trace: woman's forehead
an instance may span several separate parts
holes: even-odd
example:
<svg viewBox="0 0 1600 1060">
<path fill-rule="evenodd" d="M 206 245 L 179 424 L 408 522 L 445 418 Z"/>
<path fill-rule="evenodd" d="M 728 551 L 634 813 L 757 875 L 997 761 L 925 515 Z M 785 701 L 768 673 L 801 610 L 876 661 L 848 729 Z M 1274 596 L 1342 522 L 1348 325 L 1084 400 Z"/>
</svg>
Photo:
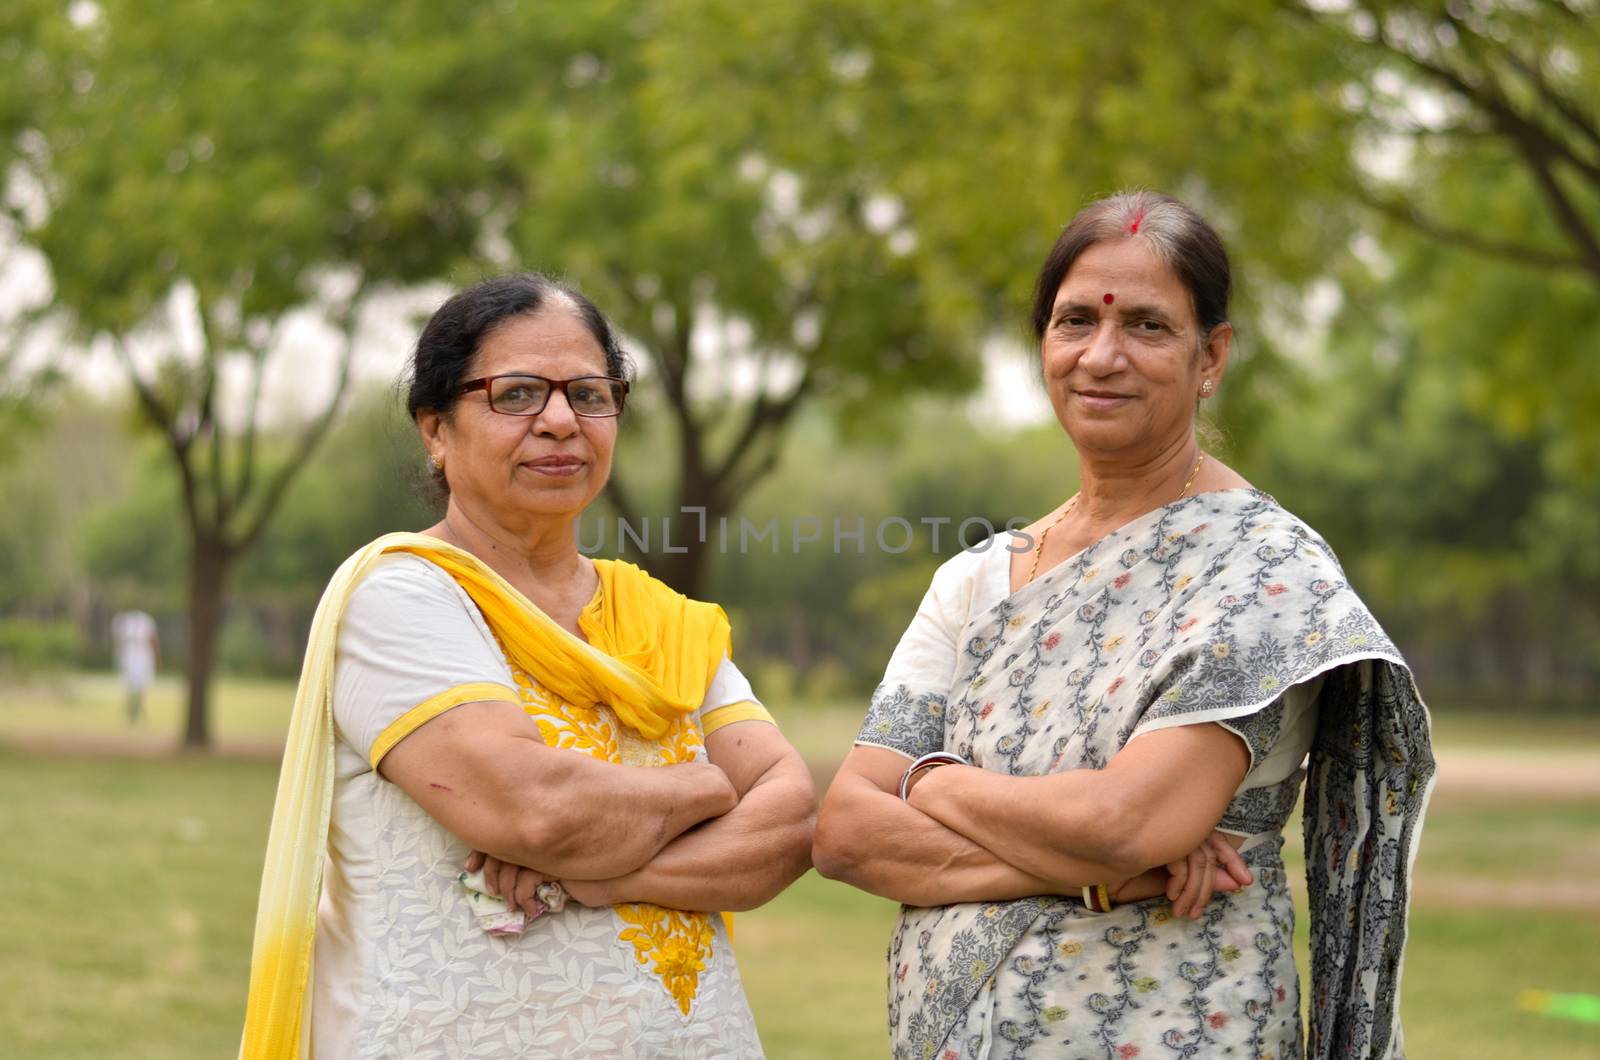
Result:
<svg viewBox="0 0 1600 1060">
<path fill-rule="evenodd" d="M 1108 293 L 1116 303 L 1132 300 L 1188 303 L 1188 292 L 1175 272 L 1150 247 L 1144 238 L 1125 238 L 1095 244 L 1079 256 L 1060 285 L 1056 301 L 1103 303 Z"/>
<path fill-rule="evenodd" d="M 606 374 L 605 354 L 592 334 L 576 313 L 565 307 L 548 306 L 533 314 L 520 314 L 504 321 L 491 330 L 480 343 L 474 362 L 474 374 L 489 375 L 522 372 L 559 377 L 587 374 Z"/>
</svg>

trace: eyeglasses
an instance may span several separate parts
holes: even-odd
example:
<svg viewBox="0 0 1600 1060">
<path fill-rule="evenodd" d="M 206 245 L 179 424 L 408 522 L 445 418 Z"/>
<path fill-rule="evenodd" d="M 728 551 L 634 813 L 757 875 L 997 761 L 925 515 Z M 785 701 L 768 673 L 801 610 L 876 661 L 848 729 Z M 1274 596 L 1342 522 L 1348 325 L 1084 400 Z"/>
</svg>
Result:
<svg viewBox="0 0 1600 1060">
<path fill-rule="evenodd" d="M 621 414 L 629 384 L 624 380 L 606 376 L 589 376 L 560 380 L 525 374 L 509 374 L 474 379 L 460 386 L 459 394 L 481 389 L 486 391 L 491 411 L 511 416 L 535 416 L 544 411 L 553 392 L 561 391 L 574 414 L 584 417 L 615 417 Z"/>
</svg>

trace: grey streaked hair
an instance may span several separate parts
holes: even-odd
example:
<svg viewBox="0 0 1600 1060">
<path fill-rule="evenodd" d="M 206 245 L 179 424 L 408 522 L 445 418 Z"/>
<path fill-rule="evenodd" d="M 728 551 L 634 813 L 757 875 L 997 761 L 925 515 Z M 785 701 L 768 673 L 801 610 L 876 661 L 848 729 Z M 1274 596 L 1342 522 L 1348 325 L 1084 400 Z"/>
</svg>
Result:
<svg viewBox="0 0 1600 1060">
<path fill-rule="evenodd" d="M 1085 206 L 1061 232 L 1037 276 L 1031 324 L 1036 336 L 1041 339 L 1046 331 L 1058 289 L 1077 259 L 1094 244 L 1118 238 L 1145 239 L 1158 257 L 1170 266 L 1190 293 L 1202 337 L 1226 321 L 1231 287 L 1231 269 L 1226 251 L 1215 229 L 1187 204 L 1170 196 L 1140 189 L 1100 199 Z"/>
</svg>

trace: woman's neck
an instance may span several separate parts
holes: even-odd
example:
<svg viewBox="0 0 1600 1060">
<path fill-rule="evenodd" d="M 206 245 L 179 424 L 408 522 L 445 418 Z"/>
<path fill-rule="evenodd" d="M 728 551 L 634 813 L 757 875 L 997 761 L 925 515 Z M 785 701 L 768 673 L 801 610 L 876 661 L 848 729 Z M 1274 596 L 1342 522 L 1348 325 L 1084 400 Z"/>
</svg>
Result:
<svg viewBox="0 0 1600 1060">
<path fill-rule="evenodd" d="M 1134 461 L 1097 459 L 1091 454 L 1082 454 L 1079 495 L 1074 507 L 1074 514 L 1087 529 L 1114 529 L 1160 506 L 1174 502 L 1186 491 L 1192 493 L 1202 454 L 1197 441 L 1191 433 L 1152 454 Z"/>
<path fill-rule="evenodd" d="M 573 520 L 564 516 L 532 520 L 514 529 L 505 527 L 461 505 L 452 496 L 444 518 L 427 532 L 469 552 L 496 572 L 553 619 L 576 633 L 578 616 L 593 594 L 598 580 L 592 564 L 579 551 L 573 530 Z"/>
</svg>

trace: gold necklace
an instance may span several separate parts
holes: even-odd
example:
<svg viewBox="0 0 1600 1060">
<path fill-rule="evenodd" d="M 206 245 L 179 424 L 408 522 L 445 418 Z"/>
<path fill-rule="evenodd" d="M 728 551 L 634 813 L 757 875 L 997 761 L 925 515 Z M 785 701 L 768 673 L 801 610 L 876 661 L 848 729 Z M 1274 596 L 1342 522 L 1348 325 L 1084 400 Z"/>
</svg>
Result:
<svg viewBox="0 0 1600 1060">
<path fill-rule="evenodd" d="M 1074 507 L 1078 498 L 1078 493 L 1068 500 L 1066 505 L 1054 520 L 1041 531 L 1039 542 L 1036 548 L 1032 565 L 1024 585 L 1030 584 L 1034 579 L 1037 573 L 1044 546 L 1050 532 Z"/>
<path fill-rule="evenodd" d="M 1053 521 L 1042 530 L 1028 577 L 1023 585 L 1031 584 L 1037 574 L 1039 565 L 1048 535 L 1065 516 L 1074 508 L 1079 495 L 1075 494 Z M 1177 499 L 1182 500 L 1193 485 L 1206 455 L 1202 450 L 1195 464 Z"/>
<path fill-rule="evenodd" d="M 1205 452 L 1201 451 L 1188 479 L 1176 500 L 1180 500 L 1187 495 L 1195 480 L 1206 456 Z"/>
</svg>

